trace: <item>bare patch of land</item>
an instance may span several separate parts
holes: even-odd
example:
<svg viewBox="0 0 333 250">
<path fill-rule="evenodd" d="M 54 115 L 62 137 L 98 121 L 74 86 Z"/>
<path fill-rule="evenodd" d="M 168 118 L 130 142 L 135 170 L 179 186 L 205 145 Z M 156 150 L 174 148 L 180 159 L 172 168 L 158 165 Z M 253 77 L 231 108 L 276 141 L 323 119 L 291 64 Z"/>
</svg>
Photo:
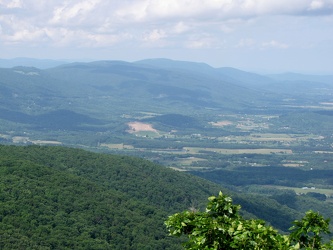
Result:
<svg viewBox="0 0 333 250">
<path fill-rule="evenodd" d="M 227 121 L 210 122 L 211 125 L 218 127 L 222 127 L 226 126 L 231 125 L 234 123 L 230 121 L 225 120 Z"/>
<path fill-rule="evenodd" d="M 16 136 L 12 137 L 12 142 L 15 143 L 22 143 L 26 144 L 30 143 L 38 145 L 61 145 L 62 143 L 62 142 L 51 140 L 32 140 L 28 138 L 30 137 L 19 136 Z"/>
<path fill-rule="evenodd" d="M 133 133 L 144 131 L 148 131 L 158 133 L 158 131 L 152 127 L 152 125 L 147 123 L 137 122 L 130 122 L 126 124 L 129 126 L 129 130 L 126 132 Z"/>
<path fill-rule="evenodd" d="M 133 149 L 135 148 L 131 145 L 127 145 L 123 143 L 115 144 L 111 144 L 101 143 L 100 146 L 102 147 L 106 147 L 110 149 L 121 149 L 119 150 L 126 149 Z"/>
</svg>

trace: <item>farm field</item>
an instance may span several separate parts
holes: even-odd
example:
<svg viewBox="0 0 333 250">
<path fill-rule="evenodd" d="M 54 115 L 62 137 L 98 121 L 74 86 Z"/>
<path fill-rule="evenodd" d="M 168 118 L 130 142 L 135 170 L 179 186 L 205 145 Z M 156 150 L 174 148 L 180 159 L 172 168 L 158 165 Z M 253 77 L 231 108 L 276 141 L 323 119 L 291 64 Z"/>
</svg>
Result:
<svg viewBox="0 0 333 250">
<path fill-rule="evenodd" d="M 106 147 L 111 150 L 127 150 L 125 149 L 129 150 L 134 149 L 134 147 L 130 145 L 122 144 L 124 143 L 114 144 L 109 144 L 103 143 L 98 146 L 102 147 Z"/>
<path fill-rule="evenodd" d="M 247 141 L 256 142 L 254 141 L 261 142 L 276 142 L 283 143 L 300 142 L 310 140 L 320 140 L 324 138 L 321 136 L 313 135 L 309 135 L 303 134 L 305 135 L 297 134 L 291 134 L 265 133 L 252 133 L 247 136 L 230 136 L 217 138 L 221 141 L 233 141 L 240 142 Z"/>
<path fill-rule="evenodd" d="M 261 188 L 272 188 L 277 189 L 283 191 L 290 191 L 295 192 L 295 194 L 299 196 L 310 195 L 318 195 L 316 194 L 324 195 L 325 199 L 322 200 L 326 205 L 333 204 L 333 189 L 331 188 L 326 188 L 309 187 L 306 186 L 302 187 L 296 187 L 278 186 L 261 186 Z"/>
<path fill-rule="evenodd" d="M 292 154 L 292 150 L 288 149 L 270 149 L 266 148 L 252 149 L 235 149 L 215 148 L 210 148 L 190 147 L 185 147 L 184 149 L 188 152 L 192 154 L 201 154 L 205 152 L 205 151 L 212 152 L 220 154 L 234 155 L 245 154 Z"/>
<path fill-rule="evenodd" d="M 275 188 L 282 189 L 287 189 L 292 190 L 296 192 L 296 194 L 305 194 L 309 193 L 314 192 L 326 195 L 329 199 L 331 201 L 333 201 L 333 189 L 327 189 L 312 187 L 306 187 L 296 188 L 280 186 L 274 186 Z"/>
</svg>

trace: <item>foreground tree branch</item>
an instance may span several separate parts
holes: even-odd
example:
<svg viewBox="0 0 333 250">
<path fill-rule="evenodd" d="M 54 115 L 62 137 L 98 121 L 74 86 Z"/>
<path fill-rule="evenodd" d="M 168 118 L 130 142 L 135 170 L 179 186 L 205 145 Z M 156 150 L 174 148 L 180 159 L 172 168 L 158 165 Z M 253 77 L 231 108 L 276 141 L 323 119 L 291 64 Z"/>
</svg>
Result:
<svg viewBox="0 0 333 250">
<path fill-rule="evenodd" d="M 187 235 L 189 239 L 183 246 L 187 249 L 196 250 L 244 249 L 254 250 L 258 249 L 277 249 L 281 250 L 290 249 L 333 249 L 333 241 L 323 244 L 321 234 L 324 233 L 329 233 L 328 227 L 329 223 L 329 219 L 325 219 L 319 214 L 309 210 L 301 221 L 294 221 L 294 226 L 290 228 L 293 232 L 289 235 L 282 235 L 277 230 L 270 226 L 266 225 L 265 221 L 252 219 L 247 221 L 239 214 L 240 206 L 232 204 L 232 198 L 220 192 L 217 197 L 213 196 L 208 198 L 209 201 L 205 212 L 187 211 L 170 216 L 165 223 L 170 235 L 175 236 Z"/>
</svg>

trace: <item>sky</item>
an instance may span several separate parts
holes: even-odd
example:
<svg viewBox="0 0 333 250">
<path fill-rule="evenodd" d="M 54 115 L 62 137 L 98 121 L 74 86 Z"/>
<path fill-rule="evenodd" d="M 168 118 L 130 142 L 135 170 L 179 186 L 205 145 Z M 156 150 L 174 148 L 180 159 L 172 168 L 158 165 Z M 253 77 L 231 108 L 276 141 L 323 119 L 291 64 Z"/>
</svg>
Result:
<svg viewBox="0 0 333 250">
<path fill-rule="evenodd" d="M 5 59 L 20 57 L 82 61 L 105 60 L 116 60 L 133 61 L 151 58 L 167 58 L 177 60 L 203 62 L 215 67 L 233 67 L 247 71 L 274 73 L 291 72 L 318 74 L 333 74 L 333 0 L 0 0 L 0 58 Z"/>
</svg>

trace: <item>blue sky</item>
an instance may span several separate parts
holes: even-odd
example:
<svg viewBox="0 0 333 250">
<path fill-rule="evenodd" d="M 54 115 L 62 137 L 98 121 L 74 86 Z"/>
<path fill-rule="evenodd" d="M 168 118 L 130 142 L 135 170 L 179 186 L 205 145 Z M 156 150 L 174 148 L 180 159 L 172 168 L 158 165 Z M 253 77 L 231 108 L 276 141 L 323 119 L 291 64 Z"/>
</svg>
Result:
<svg viewBox="0 0 333 250">
<path fill-rule="evenodd" d="M 292 71 L 302 73 L 318 73 L 333 74 L 333 0 L 107 0 L 0 0 L 0 58 L 30 57 L 37 58 L 83 60 L 117 60 L 134 61 L 147 58 L 168 58 L 178 60 L 204 62 L 216 67 L 228 66 L 258 72 L 281 72 Z"/>
</svg>

